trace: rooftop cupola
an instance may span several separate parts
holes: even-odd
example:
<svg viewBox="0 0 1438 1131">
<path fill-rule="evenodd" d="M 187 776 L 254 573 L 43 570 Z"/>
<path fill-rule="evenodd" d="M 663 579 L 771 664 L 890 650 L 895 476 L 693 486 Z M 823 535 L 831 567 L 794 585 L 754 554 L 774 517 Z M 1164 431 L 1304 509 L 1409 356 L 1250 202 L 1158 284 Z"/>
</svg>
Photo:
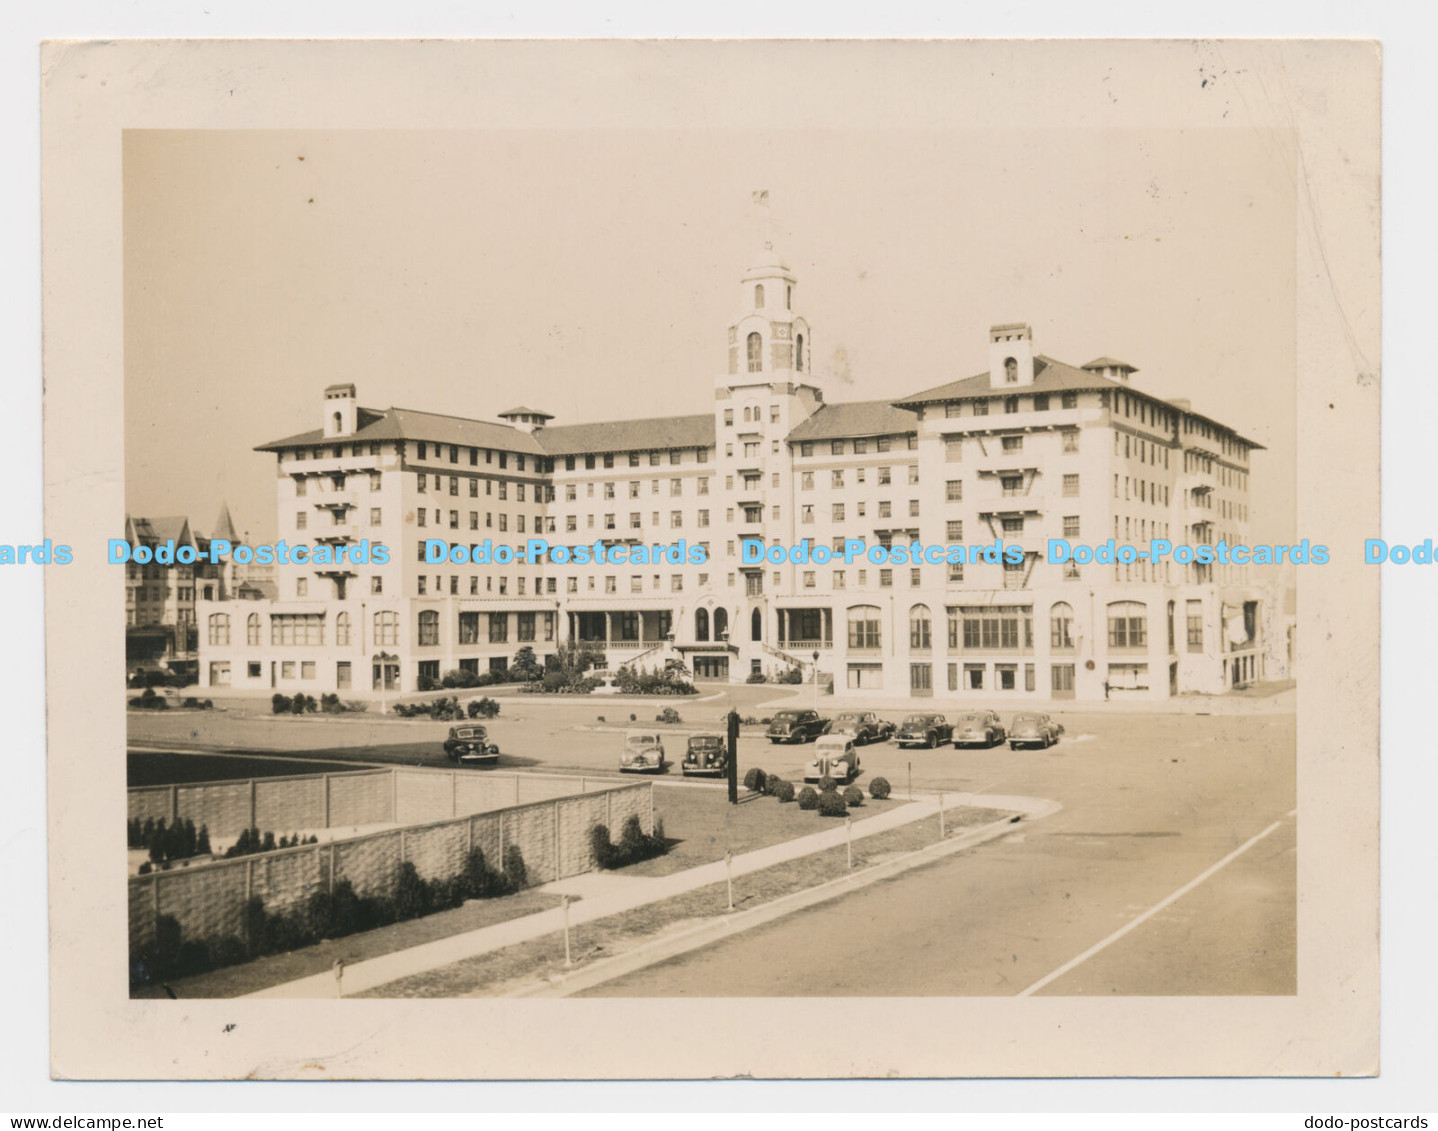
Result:
<svg viewBox="0 0 1438 1131">
<path fill-rule="evenodd" d="M 325 438 L 351 435 L 356 431 L 357 417 L 356 386 L 352 383 L 328 385 L 324 392 L 324 413 L 322 429 Z"/>
<path fill-rule="evenodd" d="M 1083 370 L 1095 373 L 1101 376 L 1128 382 L 1132 373 L 1138 372 L 1137 368 L 1124 362 L 1107 357 L 1100 357 L 1089 362 L 1082 366 Z"/>
<path fill-rule="evenodd" d="M 548 421 L 554 419 L 553 415 L 536 409 L 520 406 L 498 414 L 500 419 L 519 430 L 530 433 L 543 428 Z"/>
<path fill-rule="evenodd" d="M 1009 387 L 1020 387 L 1032 385 L 1034 378 L 1034 361 L 1033 338 L 1031 327 L 1026 323 L 993 324 L 989 330 L 990 342 L 990 369 L 991 387 L 997 389 Z"/>
</svg>

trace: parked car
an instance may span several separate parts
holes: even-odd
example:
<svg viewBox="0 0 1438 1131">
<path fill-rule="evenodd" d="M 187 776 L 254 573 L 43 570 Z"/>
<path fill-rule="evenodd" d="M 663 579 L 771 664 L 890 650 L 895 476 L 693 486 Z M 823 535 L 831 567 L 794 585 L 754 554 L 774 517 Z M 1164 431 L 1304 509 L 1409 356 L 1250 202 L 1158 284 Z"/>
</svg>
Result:
<svg viewBox="0 0 1438 1131">
<path fill-rule="evenodd" d="M 957 747 L 980 745 L 987 747 L 1002 744 L 1006 738 L 1006 731 L 998 714 L 993 711 L 971 711 L 961 715 L 954 725 L 952 744 Z"/>
<path fill-rule="evenodd" d="M 688 739 L 687 746 L 681 769 L 682 775 L 709 775 L 722 776 L 726 773 L 728 761 L 725 737 L 717 733 L 700 733 L 691 735 Z"/>
<path fill-rule="evenodd" d="M 797 743 L 812 741 L 824 733 L 830 722 L 813 710 L 803 709 L 783 709 L 773 715 L 766 733 L 772 743 L 792 742 Z"/>
<path fill-rule="evenodd" d="M 627 732 L 620 758 L 620 772 L 638 772 L 663 773 L 667 763 L 665 750 L 661 733 L 650 730 L 632 730 Z"/>
<path fill-rule="evenodd" d="M 1016 750 L 1020 746 L 1038 746 L 1046 748 L 1058 742 L 1064 728 L 1047 714 L 1031 713 L 1022 713 L 1014 716 L 1008 727 L 1008 740 L 1010 748 Z"/>
<path fill-rule="evenodd" d="M 893 734 L 894 724 L 883 722 L 874 712 L 856 711 L 840 712 L 833 720 L 826 733 L 833 735 L 843 735 L 852 739 L 858 745 L 884 741 Z"/>
<path fill-rule="evenodd" d="M 896 737 L 899 747 L 917 746 L 936 747 L 941 743 L 947 743 L 952 739 L 953 727 L 942 714 L 923 713 L 909 714 L 898 729 Z"/>
<path fill-rule="evenodd" d="M 827 777 L 839 783 L 849 783 L 857 775 L 860 763 L 853 741 L 846 736 L 832 734 L 819 737 L 816 743 L 813 757 L 804 770 L 804 781 L 819 781 Z"/>
<path fill-rule="evenodd" d="M 465 766 L 492 765 L 498 762 L 500 752 L 498 746 L 490 740 L 485 726 L 476 724 L 467 724 L 451 727 L 444 743 L 444 753 L 449 760 Z"/>
</svg>

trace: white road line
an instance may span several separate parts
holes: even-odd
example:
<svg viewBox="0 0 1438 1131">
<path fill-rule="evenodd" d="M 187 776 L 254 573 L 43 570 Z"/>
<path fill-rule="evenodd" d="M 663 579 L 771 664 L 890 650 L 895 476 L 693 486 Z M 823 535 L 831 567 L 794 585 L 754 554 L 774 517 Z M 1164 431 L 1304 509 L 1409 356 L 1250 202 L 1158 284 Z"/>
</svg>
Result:
<svg viewBox="0 0 1438 1131">
<path fill-rule="evenodd" d="M 1022 998 L 1030 996 L 1100 952 L 1184 896 L 1281 826 L 1282 821 L 1276 821 L 1167 897 L 1101 941 L 1022 991 L 1017 996 Z"/>
</svg>

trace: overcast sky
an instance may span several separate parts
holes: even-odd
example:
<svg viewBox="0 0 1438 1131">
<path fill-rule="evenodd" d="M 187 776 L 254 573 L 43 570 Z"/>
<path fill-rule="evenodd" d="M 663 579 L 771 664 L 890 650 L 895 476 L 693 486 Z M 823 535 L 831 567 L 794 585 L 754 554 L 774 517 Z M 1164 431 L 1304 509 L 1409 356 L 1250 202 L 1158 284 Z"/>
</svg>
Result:
<svg viewBox="0 0 1438 1131">
<path fill-rule="evenodd" d="M 752 190 L 769 189 L 776 245 L 800 278 L 794 308 L 811 322 L 814 364 L 833 379 L 829 399 L 893 398 L 986 370 L 988 325 L 1028 320 L 1038 351 L 1076 365 L 1105 354 L 1138 366 L 1135 386 L 1162 397 L 1181 397 L 1271 449 L 1254 455 L 1253 540 L 1294 538 L 1294 157 L 1289 134 L 1242 129 L 1189 131 L 554 131 L 396 132 L 143 131 L 125 136 L 127 508 L 136 515 L 186 514 L 207 534 L 223 498 L 253 541 L 275 536 L 274 459 L 253 446 L 320 425 L 323 387 L 353 381 L 365 407 L 400 406 L 488 419 L 520 402 L 554 413 L 555 424 L 709 410 L 742 294 L 737 280 L 762 239 Z"/>
</svg>

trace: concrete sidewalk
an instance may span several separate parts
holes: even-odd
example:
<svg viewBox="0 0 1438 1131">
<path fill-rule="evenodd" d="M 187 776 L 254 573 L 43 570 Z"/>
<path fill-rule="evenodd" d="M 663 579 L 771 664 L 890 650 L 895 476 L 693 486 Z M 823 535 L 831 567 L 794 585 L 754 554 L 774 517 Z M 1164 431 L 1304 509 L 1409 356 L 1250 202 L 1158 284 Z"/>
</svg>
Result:
<svg viewBox="0 0 1438 1131">
<path fill-rule="evenodd" d="M 270 987 L 246 996 L 257 998 L 332 998 L 361 992 L 407 977 L 564 930 L 564 910 L 556 908 L 418 946 L 344 967 L 342 981 L 329 972 Z M 568 914 L 571 927 L 635 909 L 723 881 L 727 873 L 723 860 L 660 877 L 601 877 L 595 882 L 577 876 L 546 886 L 556 891 L 592 890 L 596 893 L 570 906 Z M 734 856 L 731 873 L 737 877 L 845 844 L 846 824 L 836 822 L 830 829 Z M 1049 799 L 1003 795 L 945 793 L 945 808 L 965 806 L 1009 810 L 1034 819 L 1057 811 L 1059 804 Z M 853 824 L 855 841 L 937 814 L 939 798 L 931 796 L 910 799 L 910 803 Z M 612 878 L 624 881 L 618 885 L 602 882 Z"/>
</svg>

